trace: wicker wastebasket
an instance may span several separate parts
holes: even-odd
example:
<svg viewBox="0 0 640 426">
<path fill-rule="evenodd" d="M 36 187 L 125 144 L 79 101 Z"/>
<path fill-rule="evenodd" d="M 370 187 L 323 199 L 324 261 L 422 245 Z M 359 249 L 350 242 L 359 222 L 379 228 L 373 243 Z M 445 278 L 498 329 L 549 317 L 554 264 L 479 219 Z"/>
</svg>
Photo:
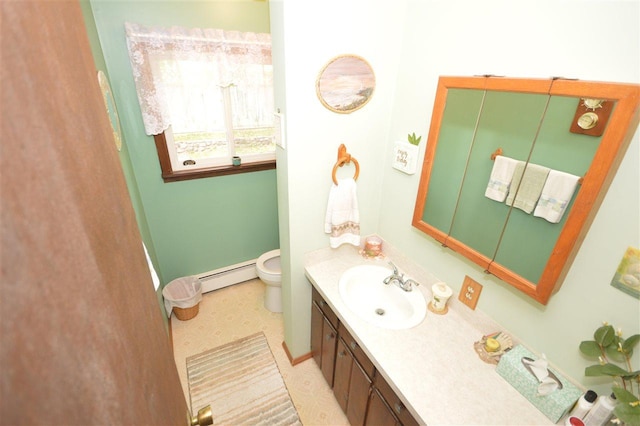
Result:
<svg viewBox="0 0 640 426">
<path fill-rule="evenodd" d="M 179 320 L 184 321 L 194 318 L 199 313 L 199 304 L 202 299 L 201 281 L 196 277 L 192 276 L 175 279 L 170 282 L 162 291 L 165 302 L 165 306 L 168 316 L 173 311 Z"/>
<path fill-rule="evenodd" d="M 199 312 L 199 303 L 194 306 L 190 308 L 183 308 L 173 307 L 173 311 L 176 316 L 179 320 L 184 321 L 189 320 L 195 317 Z"/>
</svg>

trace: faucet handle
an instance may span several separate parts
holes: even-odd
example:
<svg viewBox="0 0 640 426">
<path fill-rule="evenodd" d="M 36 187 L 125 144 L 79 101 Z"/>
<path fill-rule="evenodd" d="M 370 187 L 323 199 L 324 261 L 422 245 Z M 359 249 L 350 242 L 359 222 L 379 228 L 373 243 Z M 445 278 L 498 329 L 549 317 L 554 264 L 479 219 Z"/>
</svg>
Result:
<svg viewBox="0 0 640 426">
<path fill-rule="evenodd" d="M 420 283 L 411 278 L 408 278 L 404 283 L 402 288 L 406 291 L 411 291 L 412 289 L 412 285 L 417 286 L 421 285 L 420 284 Z"/>
<path fill-rule="evenodd" d="M 391 261 L 387 262 L 392 266 L 394 275 L 398 275 L 399 273 L 398 269 L 395 264 Z"/>
</svg>

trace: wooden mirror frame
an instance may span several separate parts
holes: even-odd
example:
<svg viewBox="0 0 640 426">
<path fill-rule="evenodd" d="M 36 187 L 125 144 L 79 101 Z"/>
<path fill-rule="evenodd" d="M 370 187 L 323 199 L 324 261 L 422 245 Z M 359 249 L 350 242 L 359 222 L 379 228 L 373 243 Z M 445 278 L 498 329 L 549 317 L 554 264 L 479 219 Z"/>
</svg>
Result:
<svg viewBox="0 0 640 426">
<path fill-rule="evenodd" d="M 459 77 L 441 76 L 439 80 L 435 99 L 427 145 L 413 218 L 412 225 L 485 269 L 486 273 L 492 274 L 526 294 L 545 306 L 549 299 L 560 287 L 592 222 L 636 130 L 640 119 L 639 103 L 640 85 L 557 79 L 522 79 L 491 77 Z M 432 169 L 434 162 L 448 93 L 449 89 L 475 89 L 480 90 L 553 95 L 616 101 L 616 105 L 610 117 L 598 148 L 576 196 L 572 207 L 538 282 L 532 282 L 496 262 L 424 221 L 423 217 Z"/>
</svg>

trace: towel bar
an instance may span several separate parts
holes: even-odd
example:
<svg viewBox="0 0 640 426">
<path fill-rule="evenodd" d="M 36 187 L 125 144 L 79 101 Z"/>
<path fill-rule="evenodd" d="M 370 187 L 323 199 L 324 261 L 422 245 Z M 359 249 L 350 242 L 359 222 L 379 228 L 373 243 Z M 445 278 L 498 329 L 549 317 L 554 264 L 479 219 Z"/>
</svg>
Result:
<svg viewBox="0 0 640 426">
<path fill-rule="evenodd" d="M 502 148 L 498 148 L 491 154 L 490 159 L 493 161 L 495 161 L 496 157 L 499 156 L 503 155 L 503 150 Z M 579 186 L 580 185 L 583 183 L 584 177 L 580 177 L 578 181 Z"/>
</svg>

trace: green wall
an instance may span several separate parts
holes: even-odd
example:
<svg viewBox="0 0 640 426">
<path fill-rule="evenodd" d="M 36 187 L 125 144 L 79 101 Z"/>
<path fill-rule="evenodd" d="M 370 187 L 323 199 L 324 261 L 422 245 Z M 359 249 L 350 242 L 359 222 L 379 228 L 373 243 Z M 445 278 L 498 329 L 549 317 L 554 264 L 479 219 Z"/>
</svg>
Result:
<svg viewBox="0 0 640 426">
<path fill-rule="evenodd" d="M 153 137 L 145 135 L 126 45 L 124 23 L 128 21 L 150 26 L 180 26 L 260 32 L 269 32 L 269 11 L 267 2 L 210 1 L 206 2 L 178 1 L 148 1 L 142 2 L 89 0 L 101 48 L 119 113 L 128 156 L 131 164 L 130 170 L 123 164 L 136 209 L 140 222 L 148 225 L 149 237 L 144 240 L 157 260 L 156 265 L 163 285 L 178 277 L 200 273 L 252 259 L 269 250 L 279 247 L 276 178 L 275 170 L 170 183 L 163 183 Z"/>
<path fill-rule="evenodd" d="M 120 161 L 136 216 L 141 236 L 147 247 L 150 256 L 154 265 L 158 264 L 149 229 L 133 169 L 125 135 L 122 135 L 122 147 L 119 153 Z M 88 36 L 94 59 L 96 66 L 96 74 L 98 70 L 103 71 L 112 85 L 104 58 L 104 54 L 102 50 L 93 14 L 89 0 L 82 0 L 80 3 L 84 18 Z M 164 309 L 162 294 L 160 287 L 156 293 L 160 307 Z"/>
</svg>

